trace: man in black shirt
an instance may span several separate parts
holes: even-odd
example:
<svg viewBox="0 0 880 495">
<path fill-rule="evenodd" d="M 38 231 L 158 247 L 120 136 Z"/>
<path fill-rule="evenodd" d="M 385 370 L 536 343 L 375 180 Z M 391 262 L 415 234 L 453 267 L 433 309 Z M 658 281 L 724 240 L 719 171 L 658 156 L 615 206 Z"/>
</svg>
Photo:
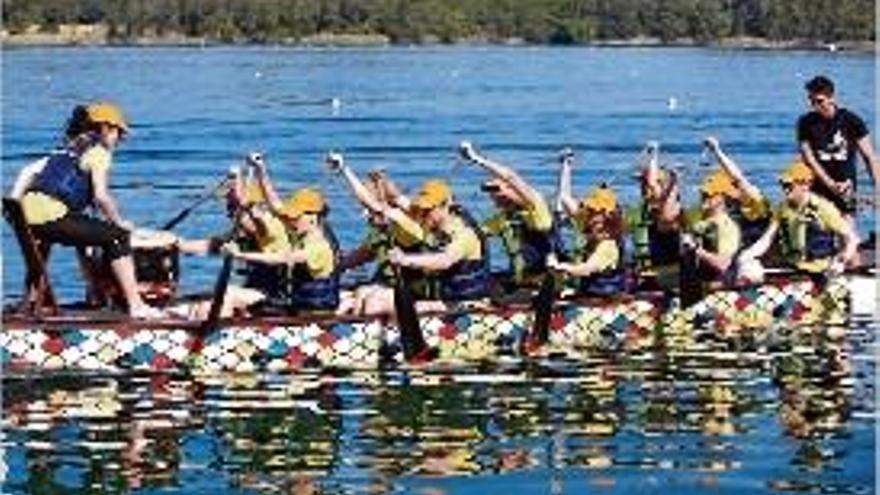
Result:
<svg viewBox="0 0 880 495">
<path fill-rule="evenodd" d="M 838 107 L 834 99 L 834 84 L 829 78 L 819 75 L 807 82 L 805 86 L 812 111 L 801 116 L 798 122 L 797 131 L 801 155 L 806 164 L 815 172 L 816 178 L 813 184 L 813 191 L 830 200 L 852 221 L 856 208 L 856 153 L 861 155 L 876 188 L 876 182 L 880 174 L 880 163 L 872 145 L 867 127 L 862 119 L 854 113 L 844 108 Z"/>
</svg>

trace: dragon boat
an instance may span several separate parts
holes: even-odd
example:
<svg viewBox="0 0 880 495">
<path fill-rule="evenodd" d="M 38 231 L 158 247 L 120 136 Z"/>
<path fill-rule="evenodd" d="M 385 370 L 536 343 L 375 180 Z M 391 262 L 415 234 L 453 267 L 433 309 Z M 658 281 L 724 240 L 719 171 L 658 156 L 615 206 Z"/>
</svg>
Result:
<svg viewBox="0 0 880 495">
<path fill-rule="evenodd" d="M 399 330 L 389 321 L 365 318 L 341 318 L 325 314 L 221 320 L 216 328 L 206 333 L 199 322 L 176 321 L 142 322 L 115 315 L 70 310 L 57 317 L 32 318 L 11 311 L 3 315 L 4 330 L 0 335 L 0 362 L 5 373 L 26 373 L 38 370 L 76 370 L 115 371 L 137 369 L 157 371 L 185 370 L 195 374 L 265 371 L 282 372 L 313 368 L 368 369 L 403 362 Z M 873 273 L 818 280 L 794 275 L 776 274 L 760 285 L 714 292 L 684 308 L 677 299 L 654 294 L 640 294 L 610 299 L 562 298 L 555 303 L 550 323 L 549 340 L 542 350 L 545 355 L 577 359 L 598 351 L 620 351 L 651 346 L 661 339 L 667 344 L 705 332 L 743 332 L 751 330 L 812 325 L 843 326 L 855 315 L 870 315 L 876 312 L 876 277 Z M 481 361 L 516 355 L 517 345 L 531 327 L 535 316 L 531 305 L 472 303 L 441 313 L 420 315 L 420 326 L 428 343 L 438 349 L 440 362 Z"/>
</svg>

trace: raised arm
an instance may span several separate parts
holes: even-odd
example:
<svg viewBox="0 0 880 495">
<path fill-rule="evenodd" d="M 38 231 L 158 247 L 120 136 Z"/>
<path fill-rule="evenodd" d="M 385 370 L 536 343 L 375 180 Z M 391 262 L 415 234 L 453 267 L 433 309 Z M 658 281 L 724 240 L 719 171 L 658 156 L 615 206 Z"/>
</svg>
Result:
<svg viewBox="0 0 880 495">
<path fill-rule="evenodd" d="M 704 142 L 705 146 L 714 154 L 720 165 L 733 180 L 735 184 L 741 188 L 751 198 L 757 198 L 761 197 L 761 191 L 750 182 L 736 163 L 723 151 L 718 140 L 713 136 L 708 136 Z"/>
<path fill-rule="evenodd" d="M 644 180 L 646 188 L 651 197 L 659 199 L 663 194 L 663 188 L 660 182 L 659 145 L 656 141 L 651 141 L 647 143 L 646 149 L 647 159 L 646 167 L 644 171 Z"/>
<path fill-rule="evenodd" d="M 363 183 L 357 176 L 353 170 L 344 163 L 344 159 L 342 155 L 337 153 L 330 153 L 327 157 L 327 163 L 329 168 L 333 171 L 341 175 L 346 181 L 357 199 L 364 207 L 377 214 L 381 214 L 385 212 L 385 206 Z"/>
<path fill-rule="evenodd" d="M 572 167 L 574 159 L 573 152 L 567 148 L 560 153 L 560 160 L 561 164 L 560 169 L 558 187 L 558 194 L 556 210 L 564 209 L 567 214 L 572 217 L 576 215 L 578 208 L 577 202 L 573 196 L 571 184 L 572 180 Z"/>
<path fill-rule="evenodd" d="M 538 205 L 544 201 L 543 196 L 510 167 L 494 161 L 478 153 L 470 142 L 464 140 L 460 145 L 460 153 L 463 158 L 477 165 L 486 170 L 494 176 L 502 180 L 509 185 L 522 200 L 534 205 Z"/>
<path fill-rule="evenodd" d="M 279 213 L 283 205 L 282 201 L 269 177 L 265 160 L 261 153 L 251 153 L 247 158 L 247 163 L 252 166 L 256 177 L 267 203 L 273 213 Z"/>
</svg>

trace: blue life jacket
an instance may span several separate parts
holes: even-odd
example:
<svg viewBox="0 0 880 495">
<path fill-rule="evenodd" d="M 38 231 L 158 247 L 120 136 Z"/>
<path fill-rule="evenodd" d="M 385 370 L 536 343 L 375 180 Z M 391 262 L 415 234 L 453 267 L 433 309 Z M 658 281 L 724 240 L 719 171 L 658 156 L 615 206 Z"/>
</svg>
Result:
<svg viewBox="0 0 880 495">
<path fill-rule="evenodd" d="M 835 233 L 824 229 L 816 215 L 811 209 L 806 212 L 808 218 L 805 224 L 805 244 L 802 251 L 798 248 L 795 237 L 798 231 L 792 232 L 792 228 L 796 228 L 800 225 L 782 225 L 783 242 L 785 247 L 786 256 L 796 258 L 792 261 L 811 261 L 834 256 L 839 248 L 838 241 Z"/>
<path fill-rule="evenodd" d="M 539 231 L 529 228 L 521 214 L 514 213 L 510 214 L 504 214 L 505 229 L 509 232 L 502 234 L 506 251 L 510 259 L 510 272 L 516 274 L 517 265 L 522 267 L 522 276 L 526 276 L 540 274 L 546 272 L 546 260 L 548 255 L 556 250 L 557 246 L 561 243 L 558 239 L 558 231 L 554 223 L 549 231 Z"/>
<path fill-rule="evenodd" d="M 488 296 L 490 285 L 490 272 L 489 253 L 486 239 L 477 223 L 467 211 L 459 205 L 455 205 L 452 211 L 460 216 L 466 225 L 472 229 L 480 239 L 482 258 L 478 260 L 464 260 L 460 261 L 442 273 L 439 277 L 439 283 L 440 299 L 448 301 L 457 301 L 482 298 Z"/>
<path fill-rule="evenodd" d="M 91 205 L 94 197 L 90 172 L 80 169 L 80 160 L 84 151 L 92 146 L 85 146 L 82 151 L 69 148 L 55 150 L 49 155 L 47 163 L 43 169 L 35 178 L 30 190 L 41 192 L 62 202 L 71 212 L 81 212 Z"/>
<path fill-rule="evenodd" d="M 610 296 L 625 292 L 626 286 L 625 259 L 625 254 L 621 242 L 617 242 L 620 255 L 620 259 L 617 267 L 611 270 L 593 274 L 586 277 L 579 277 L 577 287 L 580 294 L 591 296 Z M 584 246 L 584 251 L 580 256 L 582 262 L 587 254 L 587 252 L 592 250 Z"/>
<path fill-rule="evenodd" d="M 578 286 L 578 291 L 583 295 L 607 297 L 619 294 L 625 292 L 626 286 L 626 279 L 624 270 L 617 269 L 612 271 L 595 274 L 588 277 L 581 277 Z"/>
<path fill-rule="evenodd" d="M 838 249 L 838 244 L 836 235 L 832 232 L 822 229 L 817 220 L 813 220 L 807 225 L 806 236 L 807 243 L 806 250 L 806 255 L 807 261 L 831 257 L 835 255 Z"/>
<path fill-rule="evenodd" d="M 265 294 L 270 304 L 280 306 L 285 305 L 288 298 L 287 292 L 289 283 L 289 275 L 287 267 L 254 262 L 250 262 L 245 265 L 244 272 L 244 287 L 258 290 Z"/>
<path fill-rule="evenodd" d="M 336 309 L 340 303 L 339 245 L 336 237 L 329 225 L 324 223 L 324 234 L 331 246 L 335 257 L 334 270 L 329 277 L 318 279 L 313 278 L 304 263 L 297 264 L 293 269 L 290 276 L 289 303 L 292 308 L 311 310 L 329 310 Z"/>
</svg>

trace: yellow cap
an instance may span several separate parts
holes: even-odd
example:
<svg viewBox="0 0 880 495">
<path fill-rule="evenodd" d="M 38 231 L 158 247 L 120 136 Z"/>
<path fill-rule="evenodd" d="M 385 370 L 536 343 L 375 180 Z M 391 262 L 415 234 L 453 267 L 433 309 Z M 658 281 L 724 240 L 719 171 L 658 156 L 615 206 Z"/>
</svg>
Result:
<svg viewBox="0 0 880 495">
<path fill-rule="evenodd" d="M 701 192 L 707 196 L 724 195 L 731 196 L 735 190 L 735 187 L 728 173 L 723 170 L 719 170 L 706 177 L 701 187 Z"/>
<path fill-rule="evenodd" d="M 438 179 L 434 179 L 426 181 L 412 203 L 413 207 L 423 210 L 428 210 L 439 206 L 447 202 L 451 199 L 451 190 L 446 181 Z"/>
<path fill-rule="evenodd" d="M 780 179 L 784 183 L 793 183 L 797 182 L 804 183 L 811 183 L 814 178 L 814 173 L 803 161 L 797 160 L 788 166 L 783 172 Z"/>
<path fill-rule="evenodd" d="M 259 183 L 250 181 L 246 184 L 244 194 L 243 202 L 248 205 L 265 202 L 265 197 Z"/>
<path fill-rule="evenodd" d="M 307 188 L 302 188 L 295 192 L 283 205 L 280 212 L 285 216 L 291 218 L 297 218 L 304 214 L 318 214 L 325 210 L 325 202 L 322 194 L 315 189 Z"/>
<path fill-rule="evenodd" d="M 589 210 L 595 212 L 599 212 L 612 213 L 616 211 L 617 207 L 617 199 L 615 193 L 609 188 L 603 185 L 592 190 L 584 199 L 581 205 L 584 210 Z"/>
<path fill-rule="evenodd" d="M 92 122 L 109 124 L 117 127 L 121 129 L 125 132 L 129 132 L 129 128 L 126 120 L 120 108 L 112 103 L 106 102 L 99 102 L 88 105 L 86 112 L 89 118 Z"/>
</svg>

